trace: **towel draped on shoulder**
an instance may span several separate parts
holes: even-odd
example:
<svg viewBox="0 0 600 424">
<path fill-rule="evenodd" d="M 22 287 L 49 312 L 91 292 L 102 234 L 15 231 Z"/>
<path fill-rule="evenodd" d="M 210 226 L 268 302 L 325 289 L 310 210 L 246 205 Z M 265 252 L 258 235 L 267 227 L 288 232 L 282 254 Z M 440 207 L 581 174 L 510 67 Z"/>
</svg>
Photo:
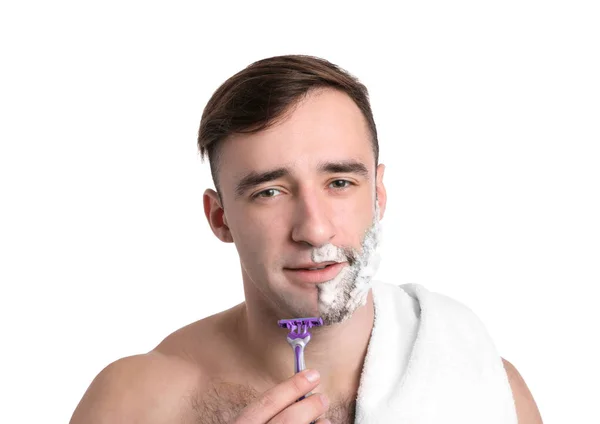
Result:
<svg viewBox="0 0 600 424">
<path fill-rule="evenodd" d="M 429 291 L 419 284 L 392 285 L 375 280 L 372 287 L 375 311 L 375 320 L 361 377 L 357 399 L 355 423 L 360 424 L 383 423 L 424 424 L 517 424 L 517 415 L 510 385 L 499 354 L 483 323 L 469 308 L 459 302 L 441 294 Z"/>
</svg>

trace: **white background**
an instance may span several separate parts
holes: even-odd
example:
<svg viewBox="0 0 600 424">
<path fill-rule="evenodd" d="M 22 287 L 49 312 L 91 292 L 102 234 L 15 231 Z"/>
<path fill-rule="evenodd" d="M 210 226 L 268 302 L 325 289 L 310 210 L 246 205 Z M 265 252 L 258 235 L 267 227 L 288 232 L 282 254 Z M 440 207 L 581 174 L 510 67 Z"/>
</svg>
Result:
<svg viewBox="0 0 600 424">
<path fill-rule="evenodd" d="M 595 1 L 411 1 L 384 7 L 366 3 L 296 2 L 251 2 L 205 6 L 174 2 L 5 2 L 0 9 L 1 74 L 0 83 L 0 282 L 0 423 L 66 423 L 94 376 L 109 363 L 121 357 L 149 351 L 173 330 L 244 300 L 235 246 L 219 242 L 210 231 L 202 210 L 202 190 L 212 186 L 207 162 L 201 163 L 195 145 L 200 115 L 211 94 L 225 79 L 253 61 L 278 54 L 303 53 L 322 56 L 354 73 L 369 87 L 379 134 L 389 200 L 384 221 L 383 265 L 377 278 L 398 284 L 418 283 L 463 302 L 482 318 L 502 355 L 517 366 L 535 397 L 545 423 L 600 422 L 598 408 L 600 369 L 598 286 L 600 282 L 600 15 Z"/>
</svg>

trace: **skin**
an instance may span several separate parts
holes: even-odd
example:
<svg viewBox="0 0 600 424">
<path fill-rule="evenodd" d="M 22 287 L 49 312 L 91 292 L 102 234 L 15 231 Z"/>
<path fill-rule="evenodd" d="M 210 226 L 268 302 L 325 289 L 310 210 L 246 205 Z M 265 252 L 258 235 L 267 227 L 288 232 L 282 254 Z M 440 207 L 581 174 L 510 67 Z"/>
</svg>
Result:
<svg viewBox="0 0 600 424">
<path fill-rule="evenodd" d="M 274 322 L 283 318 L 320 315 L 318 289 L 315 285 L 300 284 L 289 277 L 284 268 L 307 262 L 318 248 L 330 244 L 340 248 L 360 251 L 365 235 L 373 225 L 375 209 L 380 209 L 378 219 L 383 218 L 387 198 L 383 180 L 385 165 L 376 166 L 366 122 L 358 108 L 348 96 L 332 89 L 311 93 L 282 123 L 262 132 L 231 137 L 223 146 L 221 167 L 235 171 L 220 174 L 220 185 L 223 196 L 222 205 L 215 191 L 207 189 L 204 200 L 205 212 L 214 233 L 221 241 L 235 243 L 240 259 L 246 302 L 240 312 L 243 325 L 241 337 L 252 364 L 273 382 L 284 380 L 289 374 L 290 347 Z M 370 292 L 365 304 L 339 324 L 315 329 L 310 344 L 311 366 L 320 370 L 324 378 L 319 390 L 334 398 L 342 398 L 357 391 L 360 374 L 373 323 L 373 303 Z M 247 173 L 267 171 L 286 166 L 291 171 L 288 176 L 264 183 L 249 190 L 241 196 L 236 196 L 236 185 Z M 321 162 L 350 161 L 361 163 L 367 170 L 366 176 L 355 173 L 319 173 L 318 168 Z M 333 362 L 331 352 L 336 352 Z M 266 352 L 264 346 L 271 346 Z"/>
<path fill-rule="evenodd" d="M 175 331 L 149 354 L 124 358 L 111 364 L 96 377 L 73 415 L 72 424 L 139 422 L 147 423 L 198 422 L 198 408 L 191 407 L 196 397 L 213 391 L 217 400 L 223 403 L 229 392 L 214 381 L 227 382 L 237 398 L 244 392 L 243 408 L 217 422 L 256 423 L 276 422 L 305 423 L 322 416 L 330 417 L 333 422 L 347 422 L 333 415 L 334 405 L 344 405 L 355 398 L 373 324 L 373 300 L 370 290 L 358 290 L 362 281 L 356 275 L 367 273 L 374 258 L 364 247 L 377 236 L 378 221 L 384 217 L 387 197 L 383 182 L 384 164 L 376 165 L 365 120 L 352 99 L 337 91 L 326 89 L 308 94 L 279 124 L 259 133 L 232 136 L 224 142 L 221 159 L 220 184 L 222 199 L 210 188 L 204 194 L 204 211 L 212 231 L 219 240 L 234 244 L 239 254 L 245 298 L 244 303 Z M 282 318 L 316 316 L 328 313 L 327 326 L 311 330 L 313 337 L 307 348 L 311 368 L 319 370 L 321 378 L 310 383 L 303 373 L 290 378 L 290 348 L 275 322 Z M 327 289 L 298 281 L 285 269 L 305 262 L 334 258 L 346 264 Z M 541 420 L 534 401 L 516 369 L 510 364 L 507 371 L 515 397 L 520 424 L 540 424 Z M 238 193 L 236 188 L 244 176 L 287 166 L 288 173 Z M 345 162 L 360 163 L 366 172 L 321 172 L 318 167 L 324 162 Z M 340 292 L 354 293 L 351 300 L 331 301 Z M 310 391 L 316 394 L 298 403 L 293 402 Z"/>
</svg>

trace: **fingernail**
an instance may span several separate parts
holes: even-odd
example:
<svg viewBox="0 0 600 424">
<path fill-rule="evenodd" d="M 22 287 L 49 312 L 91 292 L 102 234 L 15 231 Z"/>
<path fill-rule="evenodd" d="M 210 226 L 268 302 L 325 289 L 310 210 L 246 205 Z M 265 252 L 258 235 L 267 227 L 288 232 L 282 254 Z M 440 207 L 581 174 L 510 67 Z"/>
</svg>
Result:
<svg viewBox="0 0 600 424">
<path fill-rule="evenodd" d="M 316 370 L 308 370 L 310 371 L 306 372 L 305 376 L 308 381 L 312 383 L 317 381 L 320 377 L 320 375 L 318 371 Z"/>
</svg>

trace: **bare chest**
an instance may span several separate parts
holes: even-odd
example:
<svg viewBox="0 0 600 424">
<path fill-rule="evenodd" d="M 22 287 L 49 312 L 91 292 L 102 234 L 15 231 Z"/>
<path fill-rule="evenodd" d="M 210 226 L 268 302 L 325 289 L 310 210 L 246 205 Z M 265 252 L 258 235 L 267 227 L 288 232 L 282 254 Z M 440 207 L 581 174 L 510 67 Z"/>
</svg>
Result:
<svg viewBox="0 0 600 424">
<path fill-rule="evenodd" d="M 251 387 L 229 383 L 220 383 L 218 384 L 211 384 L 209 388 L 201 393 L 197 392 L 192 395 L 189 400 L 190 413 L 185 415 L 191 418 L 185 422 L 192 424 L 228 424 L 233 423 L 245 407 L 258 398 L 259 393 Z M 334 424 L 353 424 L 355 415 L 355 399 L 332 403 L 328 412 L 324 415 Z"/>
</svg>

